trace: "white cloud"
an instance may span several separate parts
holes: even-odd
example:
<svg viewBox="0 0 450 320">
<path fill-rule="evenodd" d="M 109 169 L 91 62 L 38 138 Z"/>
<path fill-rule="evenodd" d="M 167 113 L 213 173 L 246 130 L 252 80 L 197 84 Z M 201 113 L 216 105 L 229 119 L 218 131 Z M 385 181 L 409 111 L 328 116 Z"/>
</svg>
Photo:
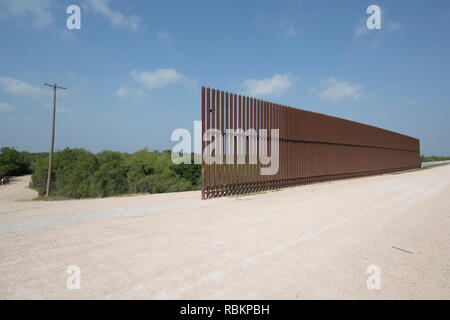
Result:
<svg viewBox="0 0 450 320">
<path fill-rule="evenodd" d="M 255 79 L 248 79 L 244 81 L 243 86 L 245 91 L 250 95 L 259 96 L 276 95 L 280 95 L 284 94 L 287 89 L 291 87 L 298 78 L 289 74 L 282 75 L 276 74 L 271 78 L 267 78 L 259 80 Z"/>
<path fill-rule="evenodd" d="M 140 98 L 144 96 L 145 95 L 144 92 L 138 89 L 124 87 L 120 87 L 116 92 L 116 94 L 119 98 L 132 97 Z"/>
<path fill-rule="evenodd" d="M 8 92 L 16 95 L 35 96 L 39 95 L 43 93 L 42 89 L 33 85 L 27 83 L 20 80 L 15 79 L 8 77 L 4 77 L 0 76 L 0 88 Z"/>
<path fill-rule="evenodd" d="M 145 71 L 140 72 L 134 69 L 131 73 L 132 79 L 144 87 L 149 89 L 160 88 L 172 84 L 179 82 L 186 82 L 187 78 L 182 74 L 172 67 L 167 69 L 157 69 L 153 72 Z"/>
<path fill-rule="evenodd" d="M 30 16 L 34 21 L 35 25 L 40 26 L 44 26 L 49 24 L 54 20 L 51 14 L 50 5 L 50 0 L 2 0 L 0 6 L 0 18 L 12 16 L 16 17 L 23 16 Z"/>
<path fill-rule="evenodd" d="M 95 11 L 104 15 L 110 22 L 114 26 L 124 26 L 129 28 L 134 31 L 140 30 L 141 26 L 141 20 L 138 16 L 132 15 L 126 15 L 117 10 L 112 9 L 110 5 L 110 0 L 88 0 L 89 7 Z"/>
<path fill-rule="evenodd" d="M 353 35 L 355 38 L 363 35 L 367 34 L 369 30 L 366 25 L 366 20 L 368 16 L 364 16 L 359 19 L 358 23 L 355 24 L 354 29 L 354 33 Z M 379 30 L 375 30 L 374 32 L 378 31 Z"/>
<path fill-rule="evenodd" d="M 15 109 L 12 106 L 7 103 L 3 102 L 0 102 L 0 113 L 4 113 L 13 111 Z"/>
<path fill-rule="evenodd" d="M 157 42 L 164 45 L 168 46 L 171 45 L 171 38 L 169 32 L 159 31 L 157 34 Z"/>
<path fill-rule="evenodd" d="M 146 90 L 150 90 L 164 87 L 173 84 L 179 83 L 187 87 L 195 88 L 197 85 L 197 80 L 188 78 L 184 75 L 173 68 L 168 68 L 166 69 L 160 68 L 153 71 L 142 71 L 132 70 L 130 73 L 131 77 L 136 84 L 134 89 L 128 86 L 121 86 L 116 92 L 116 96 L 120 98 L 132 97 L 141 100 L 145 97 L 147 103 L 148 95 Z"/>
<path fill-rule="evenodd" d="M 330 78 L 322 81 L 322 89 L 311 89 L 310 92 L 317 94 L 321 98 L 327 100 L 336 101 L 348 98 L 358 99 L 366 96 L 363 91 L 363 87 L 358 84 L 351 84 L 345 81 L 341 81 L 334 78 Z"/>
<path fill-rule="evenodd" d="M 257 27 L 261 28 L 273 33 L 277 33 L 281 34 L 287 38 L 295 37 L 299 32 L 299 30 L 296 26 L 295 21 L 281 19 L 275 22 L 263 17 L 258 17 L 254 20 Z"/>
<path fill-rule="evenodd" d="M 311 18 L 301 13 L 305 11 L 301 9 L 302 4 L 298 2 L 293 5 L 289 5 L 280 11 L 276 9 L 272 11 L 263 13 L 257 13 L 254 19 L 254 24 L 258 29 L 265 30 L 271 33 L 281 35 L 287 38 L 290 38 L 298 36 L 307 23 L 308 24 Z"/>
<path fill-rule="evenodd" d="M 364 25 L 358 26 L 355 27 L 354 36 L 355 38 L 363 35 L 368 34 L 366 33 L 370 30 L 366 27 L 365 23 Z"/>
</svg>

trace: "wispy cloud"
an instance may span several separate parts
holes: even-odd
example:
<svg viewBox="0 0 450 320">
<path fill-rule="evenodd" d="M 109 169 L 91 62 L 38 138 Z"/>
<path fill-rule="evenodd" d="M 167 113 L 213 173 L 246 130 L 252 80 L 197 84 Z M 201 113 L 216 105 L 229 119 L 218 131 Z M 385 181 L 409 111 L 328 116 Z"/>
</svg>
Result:
<svg viewBox="0 0 450 320">
<path fill-rule="evenodd" d="M 44 91 L 40 88 L 20 80 L 14 79 L 13 78 L 0 76 L 0 88 L 7 92 L 17 95 L 31 96 L 34 97 L 42 94 Z"/>
<path fill-rule="evenodd" d="M 171 84 L 180 83 L 186 84 L 188 85 L 193 83 L 193 80 L 188 78 L 174 68 L 170 68 L 164 69 L 160 68 L 153 71 L 139 71 L 135 70 L 131 71 L 131 76 L 135 82 L 139 84 L 143 87 L 149 89 L 161 88 Z"/>
<path fill-rule="evenodd" d="M 68 40 L 73 40 L 75 37 L 76 32 L 75 34 L 73 31 L 66 29 L 59 29 L 58 32 L 61 38 Z"/>
<path fill-rule="evenodd" d="M 306 28 L 310 25 L 313 20 L 314 14 L 303 8 L 304 5 L 302 0 L 287 2 L 282 6 L 278 6 L 274 4 L 272 8 L 268 10 L 257 10 L 254 19 L 254 24 L 256 28 L 280 36 L 287 38 L 295 38 Z"/>
<path fill-rule="evenodd" d="M 355 24 L 353 36 L 354 38 L 362 36 L 368 33 L 369 30 L 366 25 L 366 21 L 367 17 L 364 17 L 360 18 L 359 22 Z"/>
<path fill-rule="evenodd" d="M 159 31 L 158 33 L 157 31 L 156 39 L 157 43 L 167 46 L 170 46 L 172 42 L 171 39 L 170 33 L 166 31 Z"/>
<path fill-rule="evenodd" d="M 180 84 L 184 86 L 194 88 L 197 84 L 197 80 L 186 77 L 185 75 L 173 68 L 159 68 L 153 71 L 143 71 L 133 70 L 129 73 L 134 83 L 134 87 L 130 86 L 123 86 L 116 90 L 116 96 L 119 98 L 133 98 L 139 101 L 144 101 L 148 102 L 149 97 L 148 90 L 153 90 L 176 84 Z"/>
<path fill-rule="evenodd" d="M 392 32 L 399 31 L 403 29 L 402 25 L 398 22 L 394 21 L 388 21 L 386 29 L 387 32 Z"/>
<path fill-rule="evenodd" d="M 59 113 L 73 113 L 74 111 L 74 109 L 68 107 L 63 104 L 59 103 L 57 103 L 56 108 L 56 112 Z M 46 110 L 51 110 L 53 109 L 53 105 L 51 104 L 45 104 L 44 106 Z"/>
<path fill-rule="evenodd" d="M 412 105 L 417 104 L 421 101 L 419 99 L 415 98 L 411 98 L 407 100 L 407 104 Z"/>
<path fill-rule="evenodd" d="M 363 87 L 358 84 L 353 84 L 333 78 L 330 78 L 322 81 L 322 89 L 312 89 L 309 91 L 319 96 L 319 97 L 323 99 L 332 101 L 336 101 L 348 98 L 355 99 L 359 99 L 367 96 L 364 92 Z"/>
<path fill-rule="evenodd" d="M 137 98 L 141 98 L 145 96 L 145 93 L 141 90 L 132 88 L 124 87 L 120 87 L 116 92 L 117 97 L 121 98 L 132 97 Z"/>
<path fill-rule="evenodd" d="M 295 19 L 288 19 L 278 18 L 274 20 L 268 18 L 264 16 L 257 16 L 255 19 L 255 24 L 258 28 L 266 30 L 275 33 L 279 33 L 288 38 L 296 36 L 299 33 L 300 29 L 297 25 Z"/>
<path fill-rule="evenodd" d="M 19 17 L 26 16 L 30 17 L 33 21 L 35 25 L 40 26 L 45 26 L 49 24 L 53 21 L 53 17 L 51 13 L 50 6 L 51 4 L 50 0 L 2 0 L 0 4 L 0 18 L 9 17 Z"/>
<path fill-rule="evenodd" d="M 283 13 L 285 14 L 273 15 L 269 16 L 260 14 L 255 17 L 254 22 L 255 26 L 261 30 L 265 30 L 272 33 L 280 34 L 285 37 L 289 38 L 297 36 L 301 32 L 301 27 L 298 21 L 298 17 L 289 13 Z"/>
<path fill-rule="evenodd" d="M 287 89 L 293 86 L 293 83 L 299 78 L 288 73 L 284 75 L 275 74 L 272 78 L 258 79 L 248 79 L 244 81 L 243 85 L 244 89 L 249 95 L 260 96 L 265 96 L 270 95 L 279 96 L 285 93 Z"/>
<path fill-rule="evenodd" d="M 4 113 L 14 111 L 15 109 L 10 105 L 9 104 L 4 102 L 0 102 L 0 113 Z"/>
<path fill-rule="evenodd" d="M 139 31 L 142 27 L 141 20 L 138 16 L 134 15 L 127 15 L 123 13 L 116 9 L 113 9 L 110 4 L 111 0 L 87 0 L 88 6 L 94 10 L 94 11 L 99 13 L 105 16 L 110 22 L 114 26 L 119 27 L 123 26 L 128 28 L 134 31 Z"/>
</svg>

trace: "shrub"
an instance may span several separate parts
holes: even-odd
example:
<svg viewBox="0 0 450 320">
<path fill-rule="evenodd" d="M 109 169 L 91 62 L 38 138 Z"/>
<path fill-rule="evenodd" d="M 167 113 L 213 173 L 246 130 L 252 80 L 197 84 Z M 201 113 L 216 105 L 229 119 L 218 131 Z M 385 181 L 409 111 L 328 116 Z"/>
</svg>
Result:
<svg viewBox="0 0 450 320">
<path fill-rule="evenodd" d="M 173 165 L 171 160 L 170 151 L 154 151 L 150 152 L 146 149 L 140 150 L 133 154 L 129 154 L 110 151 L 104 151 L 95 155 L 83 149 L 67 149 L 54 153 L 54 163 L 51 180 L 51 195 L 59 197 L 79 198 L 94 197 L 103 197 L 131 193 L 156 193 L 185 191 L 199 189 L 200 183 L 201 166 L 197 165 Z M 41 195 L 45 194 L 48 165 L 48 155 L 44 157 L 37 157 L 33 165 L 34 171 L 31 184 Z"/>
<path fill-rule="evenodd" d="M 17 176 L 31 173 L 30 160 L 26 158 L 24 153 L 18 151 L 13 148 L 5 147 L 0 149 L 0 177 L 9 176 Z"/>
</svg>

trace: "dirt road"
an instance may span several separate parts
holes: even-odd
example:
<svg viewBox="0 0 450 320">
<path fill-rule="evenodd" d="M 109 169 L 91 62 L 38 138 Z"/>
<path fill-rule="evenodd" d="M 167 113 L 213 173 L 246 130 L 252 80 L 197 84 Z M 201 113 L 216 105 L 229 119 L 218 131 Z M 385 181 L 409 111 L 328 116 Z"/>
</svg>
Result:
<svg viewBox="0 0 450 320">
<path fill-rule="evenodd" d="M 319 298 L 370 299 L 450 298 L 450 164 L 425 170 L 325 183 L 248 196 L 201 201 L 199 192 L 88 200 L 54 201 L 22 201 L 35 197 L 26 187 L 27 177 L 6 186 L 0 186 L 0 298 L 121 299 L 125 298 L 148 299 L 178 298 L 201 299 L 315 299 Z M 81 271 L 81 290 L 69 290 L 66 285 L 68 265 L 77 265 Z M 370 276 L 366 271 L 372 264 L 380 269 L 380 289 L 368 290 L 366 280 Z"/>
</svg>

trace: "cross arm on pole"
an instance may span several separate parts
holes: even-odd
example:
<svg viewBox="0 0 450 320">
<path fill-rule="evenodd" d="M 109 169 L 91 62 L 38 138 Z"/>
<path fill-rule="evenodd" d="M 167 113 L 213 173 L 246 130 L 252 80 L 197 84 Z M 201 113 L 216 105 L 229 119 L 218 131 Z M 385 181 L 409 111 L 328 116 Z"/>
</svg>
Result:
<svg viewBox="0 0 450 320">
<path fill-rule="evenodd" d="M 52 84 L 44 83 L 44 85 L 55 88 L 62 89 L 67 89 L 67 88 L 59 86 L 58 87 L 56 83 L 54 84 Z"/>
</svg>

